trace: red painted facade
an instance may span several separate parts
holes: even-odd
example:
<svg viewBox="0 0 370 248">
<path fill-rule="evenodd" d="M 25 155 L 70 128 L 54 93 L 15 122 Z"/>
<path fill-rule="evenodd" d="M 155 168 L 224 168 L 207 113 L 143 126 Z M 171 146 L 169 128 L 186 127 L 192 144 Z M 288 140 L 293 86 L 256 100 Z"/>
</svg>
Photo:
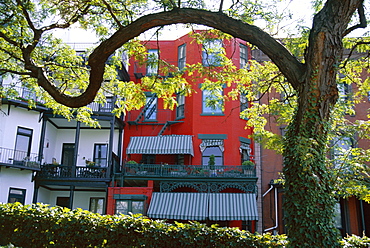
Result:
<svg viewBox="0 0 370 248">
<path fill-rule="evenodd" d="M 204 136 L 211 137 L 220 137 L 223 141 L 223 166 L 241 166 L 242 160 L 242 155 L 240 151 L 241 140 L 250 142 L 250 155 L 252 162 L 254 148 L 250 138 L 253 129 L 246 129 L 246 120 L 240 118 L 240 100 L 231 100 L 225 101 L 223 114 L 206 114 L 202 112 L 203 101 L 200 86 L 203 82 L 202 78 L 194 79 L 184 75 L 191 84 L 195 92 L 185 98 L 183 118 L 176 118 L 176 107 L 174 110 L 164 109 L 162 99 L 157 100 L 156 119 L 137 122 L 134 121 L 143 109 L 131 111 L 126 115 L 122 156 L 124 162 L 133 160 L 140 164 L 145 163 L 143 154 L 127 154 L 127 148 L 131 137 L 144 136 L 158 136 L 166 122 L 173 122 L 160 135 L 191 135 L 194 153 L 184 155 L 180 162 L 177 154 L 156 154 L 150 164 L 177 164 L 202 166 L 202 152 L 200 148 Z M 202 63 L 202 44 L 193 41 L 192 36 L 186 35 L 176 40 L 166 41 L 148 41 L 142 42 L 147 49 L 158 49 L 160 59 L 177 66 L 178 60 L 178 47 L 186 44 L 186 64 Z M 126 176 L 119 187 L 110 188 L 108 193 L 107 214 L 115 213 L 115 196 L 125 194 L 136 194 L 148 196 L 146 203 L 149 206 L 152 192 L 158 192 L 161 178 L 155 178 L 151 187 L 147 187 L 147 182 L 143 178 L 129 181 Z M 240 44 L 247 45 L 244 41 L 237 39 L 223 40 L 223 44 L 227 57 L 231 58 L 237 68 L 240 68 Z M 138 65 L 136 61 L 130 59 L 129 75 L 131 80 L 139 84 L 142 76 L 146 74 L 147 67 Z M 248 193 L 236 188 L 231 187 L 222 189 L 219 193 Z M 225 225 L 242 228 L 242 220 L 230 220 Z M 171 192 L 198 192 L 192 187 L 180 187 Z M 220 184 L 224 183 L 220 178 L 202 178 L 203 183 L 212 180 Z M 255 231 L 255 221 L 251 221 L 248 225 Z M 190 181 L 186 177 L 184 178 L 176 178 L 177 181 Z M 223 95 L 227 94 L 231 90 L 224 87 Z M 233 178 L 228 178 L 227 182 L 232 182 Z M 248 57 L 250 57 L 250 52 L 248 48 Z"/>
</svg>

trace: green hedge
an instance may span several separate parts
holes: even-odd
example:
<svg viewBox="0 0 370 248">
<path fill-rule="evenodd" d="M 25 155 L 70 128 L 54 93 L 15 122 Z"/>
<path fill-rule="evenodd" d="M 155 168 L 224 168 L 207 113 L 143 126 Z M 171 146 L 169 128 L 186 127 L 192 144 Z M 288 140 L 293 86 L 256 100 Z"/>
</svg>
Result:
<svg viewBox="0 0 370 248">
<path fill-rule="evenodd" d="M 14 204 L 0 204 L 0 245 L 12 244 L 17 247 L 91 247 L 210 247 L 283 247 L 286 242 L 285 236 L 257 235 L 234 228 L 219 228 L 215 226 L 210 227 L 196 222 L 189 224 L 176 223 L 170 224 L 160 221 L 151 220 L 140 216 L 128 216 L 124 215 L 104 216 L 79 209 L 73 210 L 57 207 L 51 207 L 40 204 L 23 206 L 16 203 Z"/>
<path fill-rule="evenodd" d="M 174 247 L 252 247 L 284 247 L 288 244 L 285 235 L 253 234 L 233 228 L 222 228 L 214 226 L 208 227 L 197 222 L 189 224 L 177 223 L 173 224 L 152 220 L 139 216 L 128 216 L 124 215 L 104 216 L 79 209 L 74 210 L 58 207 L 52 207 L 40 204 L 24 206 L 18 203 L 13 204 L 0 204 L 0 246 L 9 247 L 76 247 L 80 248 L 87 247 Z M 366 237 L 351 236 L 342 241 L 342 247 L 370 247 L 370 239 Z"/>
</svg>

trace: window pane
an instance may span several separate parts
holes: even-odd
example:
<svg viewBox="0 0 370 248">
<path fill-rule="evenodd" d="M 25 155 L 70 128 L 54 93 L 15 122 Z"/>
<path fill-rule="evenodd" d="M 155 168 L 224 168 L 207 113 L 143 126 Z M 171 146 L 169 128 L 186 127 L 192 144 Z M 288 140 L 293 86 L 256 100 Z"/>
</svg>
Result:
<svg viewBox="0 0 370 248">
<path fill-rule="evenodd" d="M 218 99 L 220 98 L 214 95 L 209 91 L 207 90 L 203 90 L 203 113 L 223 113 L 222 108 L 223 104 L 222 99 Z M 218 94 L 222 95 L 222 92 L 220 91 L 219 90 Z"/>
<path fill-rule="evenodd" d="M 223 51 L 222 46 L 222 41 L 219 39 L 211 39 L 206 41 L 203 45 L 202 60 L 203 65 L 206 66 L 220 66 L 221 64 L 222 59 L 220 55 L 221 55 Z"/>
<path fill-rule="evenodd" d="M 104 198 L 90 198 L 90 207 L 89 211 L 96 213 L 103 214 L 104 200 Z"/>
<path fill-rule="evenodd" d="M 142 201 L 132 201 L 132 208 L 131 212 L 134 214 L 143 214 L 144 206 L 144 202 Z"/>
<path fill-rule="evenodd" d="M 213 154 L 213 155 L 217 156 L 221 156 L 222 154 L 222 153 L 219 147 L 208 147 L 204 150 L 203 155 L 205 156 L 209 156 Z"/>
<path fill-rule="evenodd" d="M 116 214 L 120 213 L 124 214 L 128 214 L 128 201 L 118 200 L 116 200 Z"/>
<path fill-rule="evenodd" d="M 154 75 L 158 73 L 158 65 L 159 51 L 156 49 L 149 49 L 148 52 L 148 58 L 147 63 L 148 61 L 147 70 L 147 74 L 150 75 Z"/>
<path fill-rule="evenodd" d="M 157 118 L 157 98 L 153 99 L 153 101 L 150 100 L 152 100 L 152 96 L 146 98 L 146 103 L 148 106 L 148 107 L 145 112 L 145 119 L 148 120 L 156 120 Z"/>
</svg>

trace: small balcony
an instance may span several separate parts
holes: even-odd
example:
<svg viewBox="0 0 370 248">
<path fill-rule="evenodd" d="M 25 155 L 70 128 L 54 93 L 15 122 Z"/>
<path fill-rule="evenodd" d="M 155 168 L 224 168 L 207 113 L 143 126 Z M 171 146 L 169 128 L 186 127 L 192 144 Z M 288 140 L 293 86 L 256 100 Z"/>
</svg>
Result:
<svg viewBox="0 0 370 248">
<path fill-rule="evenodd" d="M 46 164 L 41 166 L 41 170 L 38 174 L 37 177 L 41 179 L 94 179 L 92 180 L 99 179 L 106 179 L 108 175 L 107 174 L 107 167 L 89 166 L 70 166 L 62 165 Z"/>
<path fill-rule="evenodd" d="M 136 123 L 141 122 L 141 124 L 146 124 L 144 123 L 151 124 L 155 123 L 159 124 L 163 124 L 174 119 L 173 111 L 172 111 L 168 109 L 158 109 L 153 113 L 151 115 L 148 119 L 144 112 L 144 114 L 139 120 L 138 118 L 143 110 L 136 110 L 130 111 L 127 115 L 127 119 L 125 120 L 129 123 Z"/>
<path fill-rule="evenodd" d="M 179 165 L 157 164 L 130 164 L 126 163 L 124 167 L 123 173 L 126 178 L 148 177 L 148 178 L 152 177 L 185 178 L 210 178 L 208 177 L 217 178 L 256 178 L 256 170 L 254 166 L 252 167 L 237 165 L 236 166 L 232 165 L 217 166 L 211 167 L 207 165 Z"/>
<path fill-rule="evenodd" d="M 40 169 L 40 165 L 37 160 L 38 160 L 38 154 L 34 153 L 29 153 L 25 151 L 20 151 L 12 149 L 0 147 L 0 164 L 6 166 L 23 169 L 39 170 Z"/>
</svg>

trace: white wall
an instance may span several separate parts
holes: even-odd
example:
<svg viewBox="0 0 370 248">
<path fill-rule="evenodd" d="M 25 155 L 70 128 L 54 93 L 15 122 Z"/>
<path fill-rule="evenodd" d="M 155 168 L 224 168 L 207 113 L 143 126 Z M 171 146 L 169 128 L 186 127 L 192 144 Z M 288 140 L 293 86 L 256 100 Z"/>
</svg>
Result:
<svg viewBox="0 0 370 248">
<path fill-rule="evenodd" d="M 104 192 L 90 191 L 75 191 L 74 194 L 73 205 L 73 209 L 78 208 L 80 208 L 85 210 L 89 210 L 90 198 L 106 198 L 106 193 Z M 41 187 L 40 188 L 38 198 L 38 202 L 44 202 L 42 203 L 48 204 L 52 206 L 56 206 L 57 197 L 69 197 L 70 195 L 69 191 L 49 191 Z"/>
<path fill-rule="evenodd" d="M 104 129 L 82 129 L 80 133 L 80 138 L 77 165 L 85 165 L 85 160 L 88 159 L 93 160 L 94 144 L 109 144 L 109 136 L 110 130 Z M 54 152 L 50 147 L 50 154 L 48 154 L 48 160 L 55 156 L 57 162 L 61 163 L 62 153 L 62 149 L 63 143 L 75 143 L 75 130 L 69 130 L 61 129 L 57 131 L 56 138 L 53 146 Z M 113 147 L 113 151 L 115 152 L 117 151 L 118 139 L 119 132 L 115 130 L 114 136 Z M 54 140 L 53 138 L 49 140 Z"/>
<path fill-rule="evenodd" d="M 9 188 L 11 187 L 13 188 L 26 189 L 25 204 L 31 204 L 32 202 L 34 190 L 34 184 L 35 183 L 31 182 L 32 178 L 32 171 L 28 170 L 20 170 L 20 169 L 0 167 L 0 202 L 4 203 L 8 203 Z"/>
<path fill-rule="evenodd" d="M 23 108 L 11 106 L 9 115 L 7 115 L 8 111 L 8 105 L 1 105 L 0 124 L 0 147 L 14 149 L 15 145 L 17 130 L 18 126 L 34 130 L 33 131 L 31 149 L 31 153 L 38 153 L 40 136 L 41 130 L 41 122 L 39 122 L 39 112 L 33 111 L 28 110 Z"/>
</svg>

